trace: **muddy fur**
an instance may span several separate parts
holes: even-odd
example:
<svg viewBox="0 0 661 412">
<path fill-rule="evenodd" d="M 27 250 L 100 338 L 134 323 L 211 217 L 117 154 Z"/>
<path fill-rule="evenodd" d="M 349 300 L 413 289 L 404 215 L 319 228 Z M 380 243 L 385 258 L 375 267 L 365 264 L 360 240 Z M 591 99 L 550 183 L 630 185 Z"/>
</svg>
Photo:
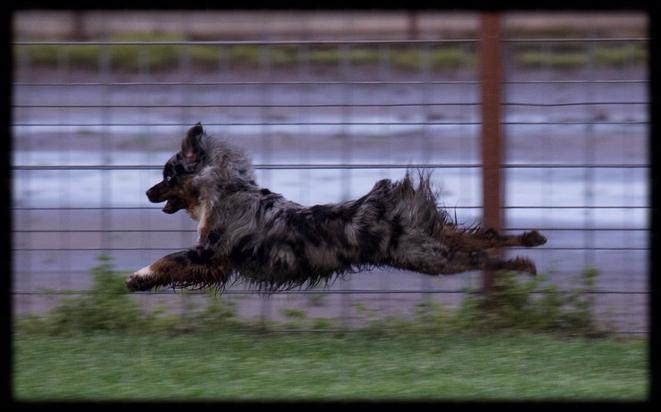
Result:
<svg viewBox="0 0 661 412">
<path fill-rule="evenodd" d="M 306 207 L 258 185 L 250 162 L 244 152 L 225 141 L 207 136 L 199 122 L 188 131 L 181 148 L 164 166 L 163 180 L 148 190 L 147 195 L 151 202 L 166 202 L 163 212 L 173 213 L 183 209 L 198 222 L 199 241 L 195 247 L 165 256 L 130 276 L 126 284 L 130 291 L 148 290 L 159 286 L 182 287 L 215 287 L 221 289 L 233 281 L 240 280 L 257 289 L 269 292 L 303 286 L 315 286 L 345 274 L 378 266 L 389 266 L 432 275 L 451 274 L 480 269 L 507 269 L 536 274 L 534 263 L 524 257 L 503 261 L 491 256 L 491 249 L 509 246 L 539 246 L 547 240 L 535 230 L 516 236 L 505 236 L 483 226 L 462 227 L 437 205 L 437 196 L 431 188 L 429 173 L 407 173 L 401 181 L 379 180 L 365 196 L 347 202 Z"/>
</svg>

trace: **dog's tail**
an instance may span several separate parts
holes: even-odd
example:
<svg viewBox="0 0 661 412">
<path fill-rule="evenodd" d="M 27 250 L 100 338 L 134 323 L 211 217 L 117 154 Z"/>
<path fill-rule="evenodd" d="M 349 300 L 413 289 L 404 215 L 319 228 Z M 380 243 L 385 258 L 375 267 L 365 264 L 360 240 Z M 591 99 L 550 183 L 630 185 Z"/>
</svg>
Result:
<svg viewBox="0 0 661 412">
<path fill-rule="evenodd" d="M 394 203 L 396 206 L 393 212 L 394 216 L 399 216 L 405 227 L 414 227 L 431 235 L 438 234 L 450 220 L 448 214 L 438 207 L 437 202 L 438 192 L 433 190 L 431 183 L 431 171 L 417 169 L 415 173 L 417 176 L 416 183 L 412 177 L 409 170 L 401 181 L 395 183 L 392 193 Z"/>
</svg>

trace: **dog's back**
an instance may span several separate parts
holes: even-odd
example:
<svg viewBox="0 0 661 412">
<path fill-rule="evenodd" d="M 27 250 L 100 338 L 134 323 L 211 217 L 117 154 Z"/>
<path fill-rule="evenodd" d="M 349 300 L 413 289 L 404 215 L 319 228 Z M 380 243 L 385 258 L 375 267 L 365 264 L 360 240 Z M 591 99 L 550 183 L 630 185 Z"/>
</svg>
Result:
<svg viewBox="0 0 661 412">
<path fill-rule="evenodd" d="M 261 286 L 270 285 L 278 288 L 329 279 L 334 275 L 372 266 L 390 264 L 394 256 L 407 254 L 411 243 L 424 238 L 438 245 L 438 237 L 447 217 L 437 209 L 428 176 L 421 175 L 416 189 L 408 174 L 403 180 L 394 183 L 386 179 L 377 182 L 369 193 L 358 199 L 336 204 L 319 205 L 308 207 L 289 201 L 280 195 L 256 186 L 245 185 L 229 195 L 225 190 L 222 195 L 223 202 L 235 205 L 227 208 L 227 215 L 219 217 L 219 224 L 225 228 L 223 249 L 228 250 L 234 267 L 248 280 Z"/>
</svg>

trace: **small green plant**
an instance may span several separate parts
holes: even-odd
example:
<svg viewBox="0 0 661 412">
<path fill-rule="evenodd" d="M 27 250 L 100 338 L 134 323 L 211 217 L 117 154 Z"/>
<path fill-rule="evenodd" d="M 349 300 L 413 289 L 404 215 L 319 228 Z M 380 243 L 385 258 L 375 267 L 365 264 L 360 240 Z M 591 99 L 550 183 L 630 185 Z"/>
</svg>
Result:
<svg viewBox="0 0 661 412">
<path fill-rule="evenodd" d="M 305 319 L 307 315 L 305 311 L 301 309 L 293 308 L 284 308 L 280 310 L 280 313 L 288 318 L 293 319 Z"/>
<path fill-rule="evenodd" d="M 415 320 L 414 325 L 417 325 L 419 331 L 427 333 L 429 332 L 439 334 L 443 334 L 447 332 L 453 332 L 456 328 L 453 311 L 442 303 L 429 300 L 425 302 L 418 304 L 415 309 Z"/>
<path fill-rule="evenodd" d="M 556 285 L 543 285 L 546 279 L 542 276 L 525 281 L 520 281 L 514 272 L 500 272 L 496 278 L 493 290 L 488 294 L 480 293 L 476 290 L 469 290 L 457 314 L 457 320 L 463 329 L 470 331 L 515 331 L 548 332 L 575 334 L 588 336 L 606 333 L 596 322 L 593 309 L 594 303 L 590 293 L 593 289 L 599 272 L 593 268 L 583 270 L 579 278 L 580 285 L 570 291 L 559 291 Z"/>
<path fill-rule="evenodd" d="M 45 329 L 53 334 L 66 334 L 74 332 L 86 333 L 109 332 L 135 332 L 140 330 L 145 326 L 144 317 L 137 303 L 128 296 L 124 283 L 125 274 L 113 271 L 110 258 L 102 254 L 99 258 L 99 265 L 93 268 L 91 272 L 93 280 L 92 288 L 74 297 L 64 298 L 58 306 L 48 314 L 44 320 Z"/>
<path fill-rule="evenodd" d="M 570 290 L 562 291 L 541 276 L 530 279 L 521 277 L 512 272 L 498 272 L 492 292 L 485 294 L 476 289 L 469 289 L 458 310 L 428 299 L 417 305 L 412 315 L 407 317 L 384 317 L 378 310 L 370 309 L 360 302 L 354 305 L 356 312 L 368 321 L 361 330 L 371 336 L 419 335 L 476 335 L 495 332 L 514 333 L 522 332 L 600 336 L 607 333 L 595 320 L 593 293 L 599 271 L 590 267 L 581 273 Z M 88 334 L 159 334 L 174 335 L 233 330 L 268 330 L 309 328 L 314 329 L 331 329 L 339 327 L 336 319 L 320 318 L 308 319 L 305 311 L 298 308 L 284 308 L 279 311 L 287 319 L 283 322 L 269 321 L 256 324 L 237 318 L 235 304 L 219 295 L 213 290 L 208 291 L 202 306 L 193 305 L 193 296 L 187 296 L 185 316 L 167 314 L 164 306 L 148 312 L 140 308 L 135 298 L 127 293 L 124 283 L 125 273 L 113 269 L 110 258 L 100 255 L 98 265 L 91 270 L 93 286 L 87 291 L 73 291 L 50 312 L 43 316 L 31 315 L 21 318 L 17 324 L 18 333 L 57 335 Z"/>
<path fill-rule="evenodd" d="M 369 317 L 374 315 L 375 311 L 374 310 L 369 308 L 363 303 L 358 302 L 353 304 L 355 310 L 358 315 L 367 316 Z"/>
<path fill-rule="evenodd" d="M 598 67 L 615 67 L 627 65 L 639 65 L 644 64 L 647 60 L 647 52 L 643 45 L 637 44 L 597 46 L 591 51 L 566 45 L 563 47 L 556 46 L 552 52 L 526 48 L 519 48 L 514 54 L 516 63 L 524 67 L 530 67 L 549 66 L 560 69 L 568 69 L 584 67 L 591 63 Z"/>
<path fill-rule="evenodd" d="M 313 329 L 321 330 L 324 329 L 330 329 L 335 328 L 337 327 L 335 319 L 330 318 L 316 317 L 311 319 L 310 326 Z"/>
<path fill-rule="evenodd" d="M 304 322 L 307 317 L 307 314 L 304 310 L 295 308 L 282 308 L 279 312 L 288 319 L 281 324 L 276 326 L 276 328 L 281 327 L 288 329 L 299 329 L 304 327 Z"/>
<path fill-rule="evenodd" d="M 18 321 L 17 328 L 21 333 L 45 333 L 51 335 L 93 334 L 100 333 L 125 334 L 177 334 L 193 332 L 203 332 L 217 330 L 224 330 L 237 326 L 237 321 L 233 304 L 218 297 L 213 291 L 209 291 L 207 304 L 204 309 L 198 310 L 191 301 L 186 302 L 187 307 L 186 316 L 168 315 L 164 307 L 159 307 L 149 312 L 142 311 L 136 300 L 127 291 L 125 285 L 126 272 L 114 270 L 110 258 L 103 255 L 98 257 L 100 263 L 90 271 L 93 281 L 91 289 L 83 291 L 68 291 L 63 294 L 74 296 L 64 298 L 55 308 L 43 316 L 33 315 L 26 316 Z"/>
</svg>

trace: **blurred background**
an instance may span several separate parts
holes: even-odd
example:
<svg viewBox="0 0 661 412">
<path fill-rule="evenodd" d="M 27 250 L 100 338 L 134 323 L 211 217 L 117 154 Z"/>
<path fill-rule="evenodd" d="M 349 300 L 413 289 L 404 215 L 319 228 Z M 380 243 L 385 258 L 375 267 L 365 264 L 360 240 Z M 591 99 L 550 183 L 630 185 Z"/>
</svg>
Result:
<svg viewBox="0 0 661 412">
<path fill-rule="evenodd" d="M 177 150 L 187 128 L 200 120 L 210 135 L 226 138 L 247 150 L 256 166 L 259 184 L 305 205 L 337 202 L 361 196 L 380 178 L 400 179 L 408 166 L 434 170 L 433 181 L 441 191 L 439 201 L 460 223 L 473 224 L 483 216 L 480 70 L 480 14 L 427 11 L 377 12 L 173 12 L 23 11 L 14 14 L 13 117 L 13 305 L 15 317 L 46 313 L 68 296 L 87 293 L 92 284 L 91 270 L 105 254 L 118 270 L 135 271 L 165 254 L 194 245 L 196 224 L 185 214 L 166 215 L 146 198 L 144 191 L 160 179 L 162 165 Z M 586 293 L 593 299 L 599 319 L 624 334 L 647 335 L 649 231 L 647 19 L 638 13 L 501 13 L 502 61 L 484 63 L 502 66 L 503 228 L 511 234 L 538 228 L 549 240 L 542 248 L 507 250 L 507 256 L 528 255 L 550 282 L 563 290 L 572 288 L 571 280 L 588 266 L 598 269 L 599 277 Z M 465 287 L 480 288 L 483 274 L 478 272 L 435 278 L 387 268 L 356 274 L 327 287 L 261 296 L 237 283 L 221 296 L 235 308 L 238 317 L 264 323 L 297 320 L 288 324 L 292 331 L 318 330 L 326 318 L 349 330 L 392 316 L 406 317 L 423 303 L 436 302 L 456 308 L 465 297 Z M 145 311 L 164 306 L 169 313 L 185 316 L 207 295 L 164 290 L 132 296 Z"/>
</svg>

